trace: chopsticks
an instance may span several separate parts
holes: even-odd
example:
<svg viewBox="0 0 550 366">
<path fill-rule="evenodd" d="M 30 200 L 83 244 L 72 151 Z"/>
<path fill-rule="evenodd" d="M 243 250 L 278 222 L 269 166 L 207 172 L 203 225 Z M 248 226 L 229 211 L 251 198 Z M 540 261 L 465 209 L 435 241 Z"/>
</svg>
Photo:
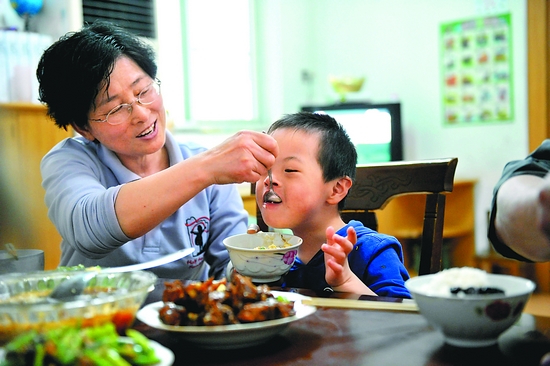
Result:
<svg viewBox="0 0 550 366">
<path fill-rule="evenodd" d="M 345 308 L 349 309 L 372 310 L 404 311 L 418 312 L 418 308 L 415 302 L 411 300 L 407 302 L 393 302 L 379 301 L 357 300 L 350 299 L 326 298 L 311 297 L 301 300 L 302 304 L 320 307 Z"/>
</svg>

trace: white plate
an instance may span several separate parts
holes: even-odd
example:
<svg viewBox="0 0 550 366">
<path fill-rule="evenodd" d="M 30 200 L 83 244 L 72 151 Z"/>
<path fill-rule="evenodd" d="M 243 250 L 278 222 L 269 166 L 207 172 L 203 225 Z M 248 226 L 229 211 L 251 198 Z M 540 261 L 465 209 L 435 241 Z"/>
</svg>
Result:
<svg viewBox="0 0 550 366">
<path fill-rule="evenodd" d="M 159 317 L 159 311 L 165 304 L 161 301 L 147 305 L 138 311 L 137 318 L 144 323 L 154 328 L 177 333 L 184 339 L 205 348 L 214 349 L 229 349 L 247 347 L 259 344 L 264 342 L 281 332 L 293 322 L 308 316 L 312 314 L 316 311 L 316 307 L 302 304 L 301 300 L 309 298 L 299 294 L 288 292 L 270 291 L 275 297 L 282 296 L 290 301 L 294 301 L 294 308 L 296 313 L 294 316 L 273 320 L 243 324 L 238 324 L 211 326 L 175 326 L 163 324 Z"/>
<path fill-rule="evenodd" d="M 153 366 L 172 366 L 175 360 L 175 356 L 173 352 L 169 349 L 163 346 L 157 342 L 149 339 L 149 343 L 154 350 L 156 355 L 161 361 Z M 4 348 L 0 348 L 0 362 L 5 361 L 5 352 Z M 125 338 L 127 337 L 122 337 Z"/>
</svg>

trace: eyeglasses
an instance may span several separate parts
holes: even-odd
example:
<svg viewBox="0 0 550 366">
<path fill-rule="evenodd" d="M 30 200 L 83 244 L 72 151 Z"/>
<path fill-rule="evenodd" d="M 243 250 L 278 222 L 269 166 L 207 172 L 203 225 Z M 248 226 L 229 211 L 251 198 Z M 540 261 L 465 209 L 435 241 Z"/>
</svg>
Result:
<svg viewBox="0 0 550 366">
<path fill-rule="evenodd" d="M 160 88 L 161 82 L 158 78 L 140 92 L 135 100 L 131 103 L 120 104 L 109 111 L 104 119 L 89 119 L 92 121 L 101 123 L 106 122 L 112 125 L 118 125 L 127 121 L 130 117 L 133 110 L 133 104 L 137 102 L 141 105 L 149 105 L 153 103 L 161 93 Z"/>
</svg>

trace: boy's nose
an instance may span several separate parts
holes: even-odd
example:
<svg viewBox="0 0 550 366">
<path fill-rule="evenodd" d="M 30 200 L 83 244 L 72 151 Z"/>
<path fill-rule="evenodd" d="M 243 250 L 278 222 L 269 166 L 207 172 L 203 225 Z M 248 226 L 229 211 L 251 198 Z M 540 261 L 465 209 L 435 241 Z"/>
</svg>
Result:
<svg viewBox="0 0 550 366">
<path fill-rule="evenodd" d="M 269 186 L 270 180 L 269 175 L 267 175 L 264 180 L 264 186 Z M 273 185 L 278 185 L 278 184 L 274 178 L 273 179 L 273 174 L 272 176 L 272 181 Z"/>
</svg>

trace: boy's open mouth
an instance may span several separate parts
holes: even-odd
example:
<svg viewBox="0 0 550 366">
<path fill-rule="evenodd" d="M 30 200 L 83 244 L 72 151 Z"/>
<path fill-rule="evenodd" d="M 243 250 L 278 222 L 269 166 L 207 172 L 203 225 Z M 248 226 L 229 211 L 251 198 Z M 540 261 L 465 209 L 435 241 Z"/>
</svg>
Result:
<svg viewBox="0 0 550 366">
<path fill-rule="evenodd" d="M 282 202 L 282 200 L 277 194 L 272 191 L 268 191 L 264 194 L 263 198 L 263 202 L 266 203 L 270 203 L 277 204 Z"/>
</svg>

